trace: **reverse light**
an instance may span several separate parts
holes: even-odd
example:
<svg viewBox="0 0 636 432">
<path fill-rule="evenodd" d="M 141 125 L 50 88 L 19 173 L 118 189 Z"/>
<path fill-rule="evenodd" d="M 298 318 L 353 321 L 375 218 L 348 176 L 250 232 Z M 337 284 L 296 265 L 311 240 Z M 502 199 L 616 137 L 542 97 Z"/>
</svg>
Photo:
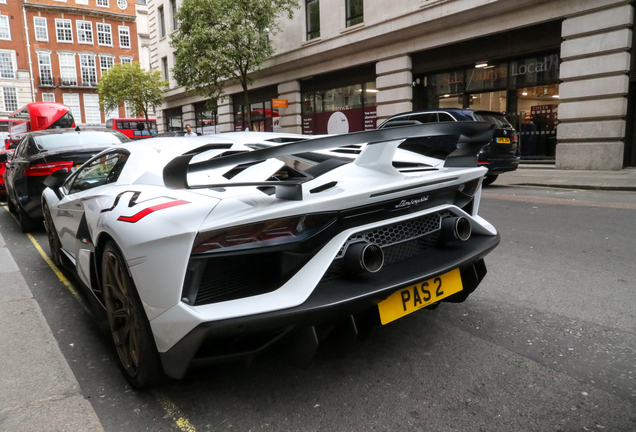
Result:
<svg viewBox="0 0 636 432">
<path fill-rule="evenodd" d="M 475 179 L 459 185 L 458 187 L 458 191 L 470 197 L 474 196 L 474 195 L 481 184 L 483 178 L 481 177 L 476 179 Z"/>
<path fill-rule="evenodd" d="M 45 175 L 47 176 L 61 169 L 67 168 L 70 171 L 73 166 L 73 161 L 65 161 L 63 162 L 54 162 L 41 164 L 37 164 L 29 166 L 24 172 L 24 176 L 40 176 Z"/>
<path fill-rule="evenodd" d="M 243 249 L 283 245 L 303 241 L 325 229 L 335 221 L 336 217 L 335 213 L 323 213 L 321 214 L 307 215 L 284 218 L 199 233 L 195 240 L 192 253 L 197 254 L 212 252 L 224 252 L 239 249 Z"/>
</svg>

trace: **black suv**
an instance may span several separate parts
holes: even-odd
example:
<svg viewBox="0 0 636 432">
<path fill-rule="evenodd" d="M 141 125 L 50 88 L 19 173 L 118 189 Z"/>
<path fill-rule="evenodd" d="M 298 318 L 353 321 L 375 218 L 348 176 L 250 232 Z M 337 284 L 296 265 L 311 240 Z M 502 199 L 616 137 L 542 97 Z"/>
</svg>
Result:
<svg viewBox="0 0 636 432">
<path fill-rule="evenodd" d="M 520 158 L 520 152 L 516 132 L 513 127 L 502 114 L 498 112 L 464 109 L 451 109 L 443 108 L 398 114 L 388 119 L 381 124 L 377 129 L 435 122 L 464 121 L 484 121 L 495 125 L 495 135 L 491 143 L 484 147 L 478 158 L 478 164 L 488 168 L 488 172 L 484 180 L 484 184 L 488 185 L 494 182 L 500 173 L 517 170 Z M 445 159 L 452 151 L 456 149 L 457 137 L 447 136 L 415 138 L 406 140 L 400 147 L 401 148 L 427 156 Z"/>
</svg>

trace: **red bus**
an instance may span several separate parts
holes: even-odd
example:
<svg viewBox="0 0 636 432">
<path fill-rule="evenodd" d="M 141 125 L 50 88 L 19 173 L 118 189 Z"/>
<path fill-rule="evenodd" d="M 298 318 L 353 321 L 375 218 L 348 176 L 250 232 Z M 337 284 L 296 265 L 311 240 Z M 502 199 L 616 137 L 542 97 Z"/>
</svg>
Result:
<svg viewBox="0 0 636 432">
<path fill-rule="evenodd" d="M 131 139 L 138 139 L 149 138 L 157 134 L 157 128 L 156 119 L 148 119 L 148 123 L 144 118 L 117 118 L 113 119 L 106 120 L 106 128 L 119 131 Z"/>
<path fill-rule="evenodd" d="M 12 142 L 16 142 L 20 140 L 20 135 L 28 132 L 48 129 L 67 128 L 75 127 L 75 122 L 72 114 L 68 106 L 59 103 L 49 102 L 37 102 L 30 103 L 8 115 L 8 121 L 12 123 L 9 127 L 9 136 L 5 141 L 5 147 L 8 149 Z"/>
</svg>

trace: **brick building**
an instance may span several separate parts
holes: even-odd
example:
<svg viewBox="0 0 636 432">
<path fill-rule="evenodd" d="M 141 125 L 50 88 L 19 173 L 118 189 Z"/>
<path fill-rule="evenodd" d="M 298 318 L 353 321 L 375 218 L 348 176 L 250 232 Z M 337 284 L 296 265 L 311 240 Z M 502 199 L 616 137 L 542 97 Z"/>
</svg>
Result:
<svg viewBox="0 0 636 432">
<path fill-rule="evenodd" d="M 125 116 L 126 112 L 105 114 L 100 111 L 96 84 L 104 72 L 117 63 L 139 61 L 135 3 L 124 0 L 37 0 L 32 2 L 0 4 L 0 84 L 3 88 L 3 109 L 0 114 L 6 114 L 29 102 L 36 101 L 51 101 L 63 103 L 70 107 L 77 124 L 104 124 L 106 117 Z M 3 38 L 6 27 L 10 35 L 7 41 Z M 15 71 L 12 76 L 8 69 Z"/>
</svg>

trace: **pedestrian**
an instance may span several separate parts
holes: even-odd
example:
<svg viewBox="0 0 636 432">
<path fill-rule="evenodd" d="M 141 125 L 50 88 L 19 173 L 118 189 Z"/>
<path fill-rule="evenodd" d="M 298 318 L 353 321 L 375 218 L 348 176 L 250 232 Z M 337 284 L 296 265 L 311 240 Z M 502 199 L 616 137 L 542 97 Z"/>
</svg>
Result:
<svg viewBox="0 0 636 432">
<path fill-rule="evenodd" d="M 197 135 L 194 131 L 193 133 L 191 127 L 188 123 L 185 127 L 186 128 L 186 132 L 185 136 L 188 137 L 196 137 Z"/>
</svg>

